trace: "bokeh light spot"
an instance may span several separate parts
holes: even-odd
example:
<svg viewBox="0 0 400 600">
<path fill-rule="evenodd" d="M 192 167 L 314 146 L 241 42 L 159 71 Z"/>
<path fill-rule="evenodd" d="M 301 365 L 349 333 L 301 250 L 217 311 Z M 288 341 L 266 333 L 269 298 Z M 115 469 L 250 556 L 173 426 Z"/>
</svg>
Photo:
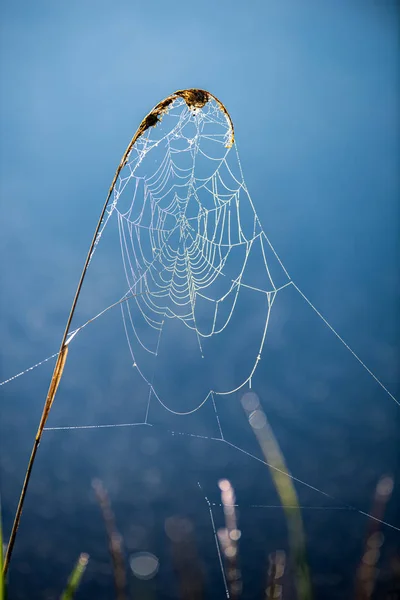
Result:
<svg viewBox="0 0 400 600">
<path fill-rule="evenodd" d="M 133 573 L 136 577 L 143 580 L 147 580 L 153 578 L 158 571 L 159 567 L 159 561 L 157 557 L 151 553 L 147 552 L 140 552 L 135 554 L 130 557 L 130 566 Z"/>
<path fill-rule="evenodd" d="M 246 410 L 250 412 L 256 410 L 259 406 L 259 400 L 257 394 L 253 392 L 248 392 L 243 395 L 243 396 L 241 401 L 244 408 Z"/>
</svg>

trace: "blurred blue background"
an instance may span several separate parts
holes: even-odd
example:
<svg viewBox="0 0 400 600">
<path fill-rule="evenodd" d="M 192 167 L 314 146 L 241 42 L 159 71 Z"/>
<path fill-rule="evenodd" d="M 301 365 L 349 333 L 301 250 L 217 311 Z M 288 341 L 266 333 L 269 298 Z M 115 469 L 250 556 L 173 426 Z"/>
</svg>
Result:
<svg viewBox="0 0 400 600">
<path fill-rule="evenodd" d="M 225 103 L 233 119 L 245 179 L 264 229 L 294 281 L 381 381 L 398 398 L 399 322 L 399 7 L 395 1 L 253 2 L 153 3 L 94 1 L 59 3 L 39 0 L 1 5 L 1 256 L 0 379 L 5 379 L 57 351 L 74 291 L 98 215 L 120 157 L 143 116 L 160 100 L 177 89 L 196 87 L 210 90 Z M 87 550 L 92 557 L 79 597 L 112 598 L 112 580 L 103 523 L 89 481 L 100 476 L 108 489 L 128 554 L 146 549 L 160 557 L 160 573 L 140 591 L 150 597 L 178 597 L 164 523 L 172 514 L 189 518 L 205 575 L 205 598 L 221 598 L 224 593 L 207 507 L 196 483 L 200 480 L 211 501 L 219 502 L 217 479 L 228 476 L 238 493 L 245 598 L 261 598 L 268 551 L 287 547 L 285 522 L 281 511 L 250 509 L 251 505 L 278 504 L 268 470 L 235 449 L 209 440 L 168 434 L 168 430 L 215 436 L 215 418 L 206 410 L 180 422 L 157 408 L 152 416 L 153 430 L 50 431 L 43 438 L 10 571 L 10 598 L 57 598 L 78 552 Z M 370 513 L 375 484 L 386 472 L 394 476 L 395 489 L 384 519 L 400 527 L 396 504 L 399 500 L 399 407 L 365 372 L 292 288 L 278 303 L 264 362 L 254 383 L 293 475 L 338 498 L 336 506 L 348 504 Z M 316 598 L 350 598 L 369 520 L 354 511 L 310 510 L 303 513 Z M 1 487 L 5 535 L 9 530 L 51 372 L 50 363 L 1 388 Z M 108 378 L 101 347 L 94 354 L 89 332 L 80 348 L 88 363 L 72 362 L 54 407 L 53 425 L 139 421 L 140 409 L 127 408 L 124 369 Z M 227 438 L 236 445 L 260 456 L 237 397 L 217 405 Z M 85 292 L 83 311 L 90 313 L 91 297 L 109 300 L 115 256 L 111 255 Z M 400 545 L 399 533 L 386 527 L 380 566 L 382 587 L 392 574 L 390 565 Z M 298 486 L 300 501 L 309 506 L 327 506 L 322 496 Z M 73 395 L 76 380 L 88 382 L 83 394 Z M 218 527 L 223 523 L 222 510 L 215 508 Z M 234 343 L 228 361 L 236 361 Z"/>
</svg>

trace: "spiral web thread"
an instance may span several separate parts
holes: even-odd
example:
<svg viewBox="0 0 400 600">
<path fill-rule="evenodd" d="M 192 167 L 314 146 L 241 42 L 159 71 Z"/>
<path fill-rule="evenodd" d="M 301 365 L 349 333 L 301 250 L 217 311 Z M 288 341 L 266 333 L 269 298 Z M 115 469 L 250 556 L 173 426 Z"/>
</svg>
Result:
<svg viewBox="0 0 400 600">
<path fill-rule="evenodd" d="M 271 308 L 278 290 L 291 282 L 284 268 L 280 265 L 282 285 L 276 284 L 269 268 L 265 250 L 272 248 L 262 229 L 244 182 L 238 155 L 235 155 L 237 173 L 233 172 L 232 162 L 228 162 L 230 130 L 225 116 L 215 102 L 209 102 L 202 110 L 188 110 L 183 100 L 177 100 L 168 115 L 168 120 L 175 117 L 177 123 L 164 134 L 160 125 L 139 139 L 115 187 L 114 198 L 106 219 L 116 212 L 125 275 L 129 288 L 127 294 L 135 296 L 129 302 L 121 303 L 122 316 L 133 363 L 149 385 L 152 393 L 167 410 L 176 413 L 159 396 L 150 379 L 143 373 L 137 354 L 142 351 L 157 356 L 165 322 L 176 318 L 195 334 L 200 355 L 204 357 L 203 340 L 221 334 L 229 326 L 241 289 L 245 287 L 266 297 L 267 307 L 260 346 L 251 370 L 236 388 L 217 393 L 230 394 L 252 380 L 263 347 Z M 246 284 L 244 278 L 249 258 L 256 247 L 261 256 L 267 285 L 264 289 Z M 150 176 L 137 174 L 145 163 L 147 154 L 160 156 L 158 168 Z M 145 326 L 144 337 L 137 325 L 140 319 Z M 206 402 L 208 396 L 199 405 L 186 413 L 193 412 Z M 203 324 L 197 324 L 200 312 Z M 119 201 L 125 195 L 125 205 Z"/>
<path fill-rule="evenodd" d="M 140 423 L 54 427 L 46 427 L 45 430 L 123 427 L 138 425 L 152 426 L 148 419 L 150 399 L 153 394 L 165 409 L 175 414 L 189 414 L 196 411 L 208 400 L 212 402 L 220 436 L 216 438 L 172 431 L 171 435 L 186 435 L 225 443 L 259 462 L 268 463 L 225 439 L 214 399 L 215 394 L 229 394 L 251 384 L 265 342 L 271 309 L 278 293 L 284 288 L 292 286 L 361 365 L 396 403 L 400 403 L 343 339 L 292 280 L 263 230 L 244 181 L 236 144 L 231 148 L 232 131 L 229 120 L 215 101 L 209 101 L 201 109 L 189 109 L 183 99 L 176 99 L 160 122 L 146 130 L 135 143 L 115 184 L 113 196 L 98 235 L 91 259 L 109 222 L 117 222 L 127 290 L 122 297 L 71 332 L 66 340 L 69 345 L 82 329 L 114 307 L 120 307 L 132 363 L 149 386 L 149 399 L 144 421 Z M 227 331 L 240 295 L 244 290 L 263 296 L 266 300 L 259 346 L 249 372 L 235 388 L 223 391 L 211 390 L 205 399 L 193 409 L 183 413 L 172 410 L 157 393 L 152 378 L 141 367 L 140 354 L 157 357 L 166 322 L 176 319 L 195 334 L 199 354 L 204 357 L 206 341 Z M 262 283 L 255 285 L 254 278 L 247 278 L 252 253 L 257 253 L 262 270 L 257 276 Z M 53 355 L 2 382 L 1 387 L 57 356 Z M 329 498 L 335 499 L 325 492 L 286 473 L 289 477 Z M 350 509 L 373 518 L 362 511 L 346 505 L 332 508 Z M 393 524 L 384 524 L 398 530 Z M 329 507 L 307 507 L 324 509 Z"/>
</svg>

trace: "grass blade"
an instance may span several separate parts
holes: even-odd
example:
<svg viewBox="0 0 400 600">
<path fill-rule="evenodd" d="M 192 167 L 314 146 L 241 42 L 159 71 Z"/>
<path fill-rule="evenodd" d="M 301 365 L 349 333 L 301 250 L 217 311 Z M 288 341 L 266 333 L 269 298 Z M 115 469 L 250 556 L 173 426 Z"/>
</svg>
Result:
<svg viewBox="0 0 400 600">
<path fill-rule="evenodd" d="M 265 458 L 266 463 L 270 466 L 270 473 L 285 513 L 288 528 L 289 544 L 294 564 L 295 583 L 299 600 L 312 600 L 312 590 L 308 564 L 306 554 L 305 534 L 297 494 L 282 452 L 270 426 L 256 394 L 249 392 L 242 397 L 242 404 Z"/>
<path fill-rule="evenodd" d="M 79 585 L 85 570 L 89 559 L 89 555 L 85 553 L 82 553 L 79 558 L 68 580 L 66 588 L 61 596 L 61 600 L 71 600 L 74 596 Z"/>
</svg>

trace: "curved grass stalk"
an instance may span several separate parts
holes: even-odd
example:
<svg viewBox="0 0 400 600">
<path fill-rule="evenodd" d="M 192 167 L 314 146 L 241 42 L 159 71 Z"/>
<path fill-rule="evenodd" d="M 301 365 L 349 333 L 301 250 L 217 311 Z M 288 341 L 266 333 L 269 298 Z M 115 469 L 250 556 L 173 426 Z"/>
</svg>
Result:
<svg viewBox="0 0 400 600">
<path fill-rule="evenodd" d="M 45 402 L 40 422 L 32 449 L 23 484 L 10 536 L 4 561 L 3 570 L 4 575 L 7 573 L 22 513 L 24 502 L 36 455 L 47 419 L 63 374 L 68 352 L 68 343 L 67 338 L 88 267 L 93 253 L 109 202 L 110 198 L 119 175 L 126 163 L 130 153 L 137 140 L 151 127 L 156 126 L 163 114 L 167 112 L 170 105 L 178 98 L 182 98 L 190 109 L 201 108 L 213 98 L 225 116 L 230 130 L 230 136 L 227 146 L 231 147 L 234 142 L 234 130 L 231 118 L 223 103 L 210 93 L 204 90 L 196 89 L 187 89 L 177 91 L 157 104 L 152 110 L 142 121 L 124 153 L 115 173 L 98 221 L 94 233 L 75 294 L 60 345 L 60 349 Z"/>
</svg>

